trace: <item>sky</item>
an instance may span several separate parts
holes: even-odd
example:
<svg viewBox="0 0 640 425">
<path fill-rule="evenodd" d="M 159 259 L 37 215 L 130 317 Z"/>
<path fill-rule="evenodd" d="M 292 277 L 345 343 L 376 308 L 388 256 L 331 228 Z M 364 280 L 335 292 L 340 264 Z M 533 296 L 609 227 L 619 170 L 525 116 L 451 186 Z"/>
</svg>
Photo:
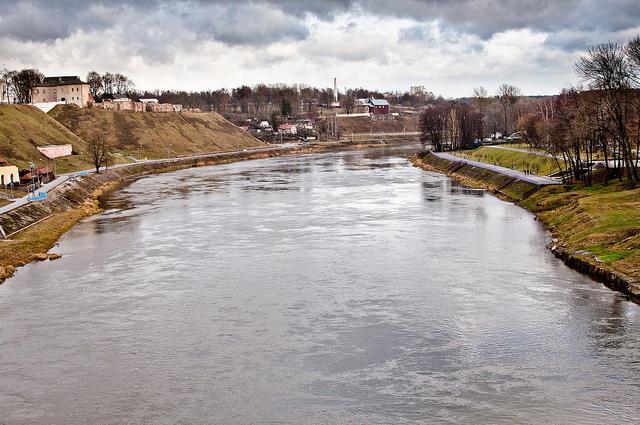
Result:
<svg viewBox="0 0 640 425">
<path fill-rule="evenodd" d="M 84 78 L 88 71 L 123 73 L 131 77 L 139 89 L 207 90 L 257 84 L 294 83 L 329 88 L 336 76 L 339 88 L 362 87 L 384 91 L 405 91 L 416 84 L 445 97 L 470 96 L 474 87 L 483 86 L 492 94 L 501 83 L 515 84 L 527 95 L 552 94 L 579 82 L 572 65 L 592 45 L 607 41 L 625 41 L 640 32 L 640 0 L 630 0 L 219 0 L 116 0 L 100 1 L 78 0 L 0 0 L 0 68 L 36 67 L 46 75 L 78 75 Z"/>
</svg>

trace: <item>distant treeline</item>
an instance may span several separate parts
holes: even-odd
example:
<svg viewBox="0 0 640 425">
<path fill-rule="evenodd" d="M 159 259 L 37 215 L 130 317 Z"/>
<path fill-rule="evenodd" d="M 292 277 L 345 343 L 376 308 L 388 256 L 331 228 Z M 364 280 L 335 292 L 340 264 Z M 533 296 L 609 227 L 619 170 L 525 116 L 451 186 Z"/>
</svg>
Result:
<svg viewBox="0 0 640 425">
<path fill-rule="evenodd" d="M 420 121 L 421 141 L 425 147 L 428 143 L 436 150 L 470 149 L 477 140 L 500 131 L 505 135 L 518 131 L 514 139 L 521 140 L 552 155 L 567 177 L 590 185 L 593 180 L 594 161 L 601 160 L 606 172 L 603 173 L 605 182 L 611 176 L 626 178 L 633 187 L 638 183 L 638 173 L 640 145 L 640 35 L 623 44 L 610 42 L 595 46 L 576 62 L 575 69 L 584 86 L 566 88 L 557 96 L 534 98 L 524 98 L 516 87 L 505 84 L 491 97 L 483 87 L 475 89 L 471 102 L 451 101 L 436 101 L 425 108 Z"/>
<path fill-rule="evenodd" d="M 124 74 L 107 72 L 102 74 L 91 70 L 86 76 L 86 81 L 90 87 L 90 93 L 94 100 L 99 102 L 104 98 L 111 98 L 115 95 L 126 96 L 134 100 L 141 98 L 155 98 L 164 103 L 180 104 L 185 108 L 224 113 L 231 112 L 267 116 L 275 112 L 281 113 L 282 105 L 289 105 L 293 114 L 305 114 L 311 117 L 317 108 L 327 106 L 335 100 L 332 88 L 318 88 L 305 85 L 271 84 L 244 85 L 231 89 L 224 89 L 200 91 L 161 90 L 147 91 L 136 90 L 133 80 Z M 44 75 L 36 69 L 12 70 L 0 70 L 0 80 L 6 83 L 4 87 L 4 97 L 15 103 L 31 103 L 31 89 L 42 82 Z M 352 109 L 356 99 L 363 98 L 388 99 L 392 104 L 411 106 L 419 106 L 427 104 L 435 99 L 432 93 L 413 95 L 409 93 L 387 93 L 361 88 L 342 90 L 337 99 L 346 110 Z"/>
</svg>

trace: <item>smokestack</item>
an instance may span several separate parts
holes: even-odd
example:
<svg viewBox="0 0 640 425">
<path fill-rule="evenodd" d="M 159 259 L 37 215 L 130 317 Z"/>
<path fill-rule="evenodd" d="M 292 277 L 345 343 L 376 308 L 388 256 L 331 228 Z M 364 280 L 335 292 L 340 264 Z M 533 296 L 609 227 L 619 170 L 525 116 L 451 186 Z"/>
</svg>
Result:
<svg viewBox="0 0 640 425">
<path fill-rule="evenodd" d="M 334 102 L 338 103 L 338 99 L 337 82 L 337 78 L 334 77 Z"/>
</svg>

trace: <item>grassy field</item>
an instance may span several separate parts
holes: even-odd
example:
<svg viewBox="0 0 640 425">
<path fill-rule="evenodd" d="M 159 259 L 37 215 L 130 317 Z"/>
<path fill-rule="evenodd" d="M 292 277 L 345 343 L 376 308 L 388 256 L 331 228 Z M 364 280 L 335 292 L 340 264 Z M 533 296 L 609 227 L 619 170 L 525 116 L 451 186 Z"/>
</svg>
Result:
<svg viewBox="0 0 640 425">
<path fill-rule="evenodd" d="M 113 111 L 87 108 L 83 109 L 66 105 L 54 108 L 49 115 L 82 139 L 89 140 L 99 135 L 112 142 L 124 157 L 155 159 L 200 153 L 209 153 L 242 149 L 252 147 L 263 146 L 262 142 L 257 140 L 216 113 L 137 113 L 126 111 Z"/>
<path fill-rule="evenodd" d="M 617 183 L 606 185 L 555 187 L 545 187 L 521 203 L 524 206 L 537 214 L 540 218 L 560 240 L 564 247 L 572 251 L 584 251 L 584 255 L 592 257 L 596 262 L 605 264 L 617 271 L 640 279 L 640 188 L 630 189 L 625 184 Z"/>
<path fill-rule="evenodd" d="M 521 171 L 527 170 L 533 174 L 545 176 L 559 171 L 555 159 L 531 153 L 519 152 L 493 148 L 489 147 L 482 147 L 475 150 L 459 152 L 455 154 L 461 156 L 465 156 L 473 160 L 492 164 Z"/>
</svg>

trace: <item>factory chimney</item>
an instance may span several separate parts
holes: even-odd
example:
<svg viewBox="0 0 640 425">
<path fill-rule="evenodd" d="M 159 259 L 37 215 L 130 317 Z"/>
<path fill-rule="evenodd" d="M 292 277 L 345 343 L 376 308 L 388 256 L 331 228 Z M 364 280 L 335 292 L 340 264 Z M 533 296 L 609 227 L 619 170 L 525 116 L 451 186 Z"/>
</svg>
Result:
<svg viewBox="0 0 640 425">
<path fill-rule="evenodd" d="M 334 77 L 334 90 L 333 88 L 334 96 L 334 102 L 338 103 L 338 97 L 337 82 L 337 78 Z"/>
</svg>

